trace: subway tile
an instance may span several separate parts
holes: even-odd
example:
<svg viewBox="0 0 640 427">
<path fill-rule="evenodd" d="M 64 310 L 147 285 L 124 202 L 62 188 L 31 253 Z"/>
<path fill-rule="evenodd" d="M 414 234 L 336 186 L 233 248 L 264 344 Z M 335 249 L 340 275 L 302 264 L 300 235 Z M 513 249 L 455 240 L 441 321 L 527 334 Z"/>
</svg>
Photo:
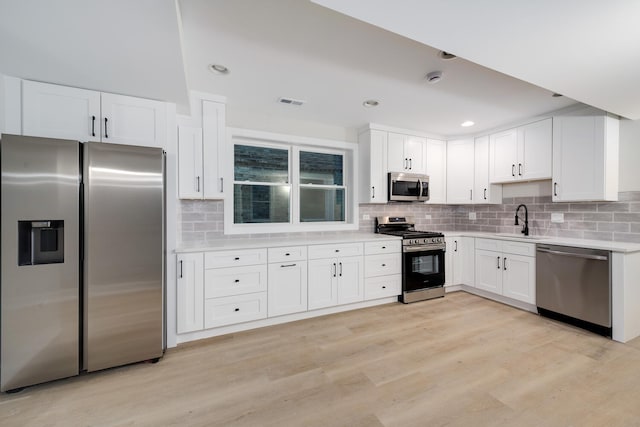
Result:
<svg viewBox="0 0 640 427">
<path fill-rule="evenodd" d="M 513 199 L 513 203 L 518 205 L 521 204 L 531 204 L 535 203 L 536 199 L 535 197 L 517 197 Z"/>
<path fill-rule="evenodd" d="M 588 231 L 587 231 L 585 231 L 584 234 L 584 238 L 587 239 L 599 240 L 608 241 L 612 241 L 613 239 L 613 233 L 611 232 Z"/>
<path fill-rule="evenodd" d="M 640 212 L 640 202 L 630 202 L 629 205 L 629 211 L 632 212 Z"/>
<path fill-rule="evenodd" d="M 534 212 L 532 216 L 535 220 L 544 220 L 549 221 L 551 216 L 551 213 L 549 212 Z"/>
<path fill-rule="evenodd" d="M 640 243 L 640 233 L 614 233 L 614 240 L 617 241 L 625 242 Z"/>
<path fill-rule="evenodd" d="M 605 213 L 607 212 L 599 213 L 594 213 L 590 212 L 588 213 L 584 213 L 583 216 L 583 220 L 588 221 L 598 221 L 609 222 L 613 221 L 613 213 Z"/>
<path fill-rule="evenodd" d="M 631 223 L 630 226 L 630 232 L 635 233 L 640 233 L 640 223 Z"/>
<path fill-rule="evenodd" d="M 569 204 L 567 203 L 550 203 L 544 205 L 544 210 L 547 211 L 554 212 L 558 212 L 560 211 L 565 212 L 569 211 Z"/>
<path fill-rule="evenodd" d="M 629 203 L 625 202 L 606 202 L 598 204 L 598 212 L 629 212 Z"/>
<path fill-rule="evenodd" d="M 567 212 L 565 213 L 564 214 L 564 218 L 565 222 L 568 221 L 582 221 L 583 219 L 583 213 L 579 212 Z"/>
<path fill-rule="evenodd" d="M 619 201 L 640 201 L 640 191 L 633 191 L 629 192 L 619 192 L 618 197 Z"/>
<path fill-rule="evenodd" d="M 606 222 L 598 222 L 598 231 L 621 232 L 630 232 L 630 223 Z"/>
<path fill-rule="evenodd" d="M 570 211 L 589 212 L 595 212 L 597 209 L 597 204 L 593 203 L 572 203 L 569 205 Z"/>
<path fill-rule="evenodd" d="M 535 203 L 538 204 L 542 204 L 551 203 L 552 201 L 552 196 L 540 196 L 535 198 Z"/>
<path fill-rule="evenodd" d="M 557 230 L 557 236 L 559 237 L 572 238 L 579 238 L 577 239 L 583 238 L 584 234 L 584 232 L 580 230 Z"/>
<path fill-rule="evenodd" d="M 614 213 L 614 221 L 617 222 L 640 222 L 640 213 L 616 213 L 618 212 Z"/>
<path fill-rule="evenodd" d="M 594 231 L 598 230 L 597 224 L 599 223 L 595 222 L 575 221 L 569 221 L 569 229 L 572 230 L 585 230 Z"/>
<path fill-rule="evenodd" d="M 187 212 L 182 214 L 182 221 L 185 222 L 189 222 L 204 221 L 206 218 L 205 214 L 200 212 Z"/>
</svg>

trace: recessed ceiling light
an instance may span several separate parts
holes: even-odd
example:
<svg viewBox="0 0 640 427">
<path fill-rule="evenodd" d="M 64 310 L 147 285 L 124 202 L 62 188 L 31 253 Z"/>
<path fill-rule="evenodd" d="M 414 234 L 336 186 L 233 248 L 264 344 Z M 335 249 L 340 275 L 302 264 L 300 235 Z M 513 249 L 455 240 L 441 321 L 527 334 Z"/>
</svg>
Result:
<svg viewBox="0 0 640 427">
<path fill-rule="evenodd" d="M 552 97 L 562 97 L 563 95 L 558 93 L 554 93 L 553 92 Z"/>
<path fill-rule="evenodd" d="M 363 104 L 364 107 L 369 108 L 375 107 L 379 105 L 379 101 L 371 99 L 364 101 Z"/>
<path fill-rule="evenodd" d="M 462 128 L 463 127 L 469 127 L 474 125 L 475 123 L 472 121 L 468 121 L 468 120 L 461 123 Z"/>
<path fill-rule="evenodd" d="M 439 53 L 439 57 L 444 60 L 452 60 L 457 58 L 457 56 L 448 52 L 444 51 L 440 51 Z"/>
<path fill-rule="evenodd" d="M 229 74 L 229 70 L 226 66 L 219 64 L 210 64 L 208 67 L 211 72 L 217 74 L 224 75 Z"/>
</svg>

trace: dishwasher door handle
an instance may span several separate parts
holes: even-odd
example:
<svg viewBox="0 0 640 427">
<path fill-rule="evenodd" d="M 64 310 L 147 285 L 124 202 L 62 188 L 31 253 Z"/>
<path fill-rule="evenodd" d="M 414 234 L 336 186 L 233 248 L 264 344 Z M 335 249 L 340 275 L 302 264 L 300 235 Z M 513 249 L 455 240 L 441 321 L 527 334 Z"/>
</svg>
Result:
<svg viewBox="0 0 640 427">
<path fill-rule="evenodd" d="M 581 254 L 579 253 L 559 251 L 543 248 L 537 248 L 537 252 L 549 253 L 551 254 L 567 256 L 586 259 L 597 260 L 607 261 L 608 257 L 600 255 Z"/>
</svg>

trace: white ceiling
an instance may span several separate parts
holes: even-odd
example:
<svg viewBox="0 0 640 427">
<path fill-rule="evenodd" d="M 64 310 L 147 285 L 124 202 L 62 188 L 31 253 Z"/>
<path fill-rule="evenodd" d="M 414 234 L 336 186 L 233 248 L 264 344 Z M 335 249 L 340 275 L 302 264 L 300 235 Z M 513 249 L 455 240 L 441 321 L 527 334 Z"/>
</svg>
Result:
<svg viewBox="0 0 640 427">
<path fill-rule="evenodd" d="M 454 53 L 476 63 L 594 106 L 634 120 L 640 119 L 640 24 L 640 1 L 628 0 L 562 0 L 513 1 L 495 0 L 474 1 L 464 0 L 407 0 L 393 2 L 381 0 L 311 0 L 356 18 L 428 45 Z"/>
<path fill-rule="evenodd" d="M 179 23 L 175 0 L 0 0 L 0 73 L 17 77 L 109 92 L 170 101 L 183 104 L 188 104 L 188 95 L 180 42 Z"/>
<path fill-rule="evenodd" d="M 461 59 L 442 62 L 436 49 L 348 17 L 305 0 L 272 0 L 266 1 L 244 0 L 179 0 L 183 24 L 184 51 L 190 88 L 226 96 L 231 116 L 235 109 L 246 109 L 266 114 L 353 128 L 361 127 L 370 122 L 446 135 L 476 132 L 547 112 L 575 103 L 572 99 L 551 97 L 551 92 Z M 281 105 L 276 102 L 279 97 L 289 97 L 308 101 L 303 107 Z M 444 77 L 438 84 L 427 84 L 424 75 L 433 70 L 443 70 Z M 224 64 L 231 72 L 224 76 L 211 74 L 206 67 L 212 63 Z M 368 98 L 378 99 L 382 105 L 373 109 L 365 109 L 361 103 Z M 461 128 L 459 124 L 466 120 L 477 122 L 475 128 Z"/>
<path fill-rule="evenodd" d="M 627 25 L 629 16 L 639 16 L 633 1 L 609 2 L 602 6 L 595 25 L 591 0 L 555 2 L 544 10 L 561 11 L 567 3 L 578 11 L 566 20 L 564 14 L 540 24 L 542 2 L 495 2 L 404 0 L 402 3 L 377 0 L 317 0 L 334 7 L 352 7 L 354 15 L 365 4 L 377 13 L 359 17 L 383 26 L 383 18 L 393 18 L 392 31 L 406 32 L 413 40 L 305 0 L 0 0 L 0 73 L 24 78 L 175 102 L 187 107 L 188 89 L 227 96 L 230 118 L 238 111 L 257 113 L 267 117 L 294 119 L 356 129 L 370 122 L 452 136 L 467 132 L 479 132 L 548 112 L 576 102 L 572 98 L 621 114 L 621 109 L 607 107 L 617 100 L 640 100 L 640 86 L 615 84 L 633 79 L 625 61 L 639 63 L 632 45 L 635 26 Z M 614 46 L 602 35 L 615 10 L 620 26 L 615 37 L 624 39 Z M 442 61 L 434 47 L 443 48 L 473 61 Z M 223 63 L 232 71 L 226 76 L 213 75 L 206 67 L 211 63 Z M 284 106 L 276 102 L 279 97 L 291 97 L 308 101 L 301 107 Z M 423 79 L 429 71 L 440 70 L 444 72 L 442 81 L 432 86 Z M 590 74 L 606 67 L 611 78 L 589 84 Z M 582 73 L 567 75 L 568 65 L 557 65 L 563 57 L 583 68 Z M 382 105 L 370 110 L 361 105 L 365 99 L 378 99 Z M 484 28 L 497 19 L 505 23 L 503 32 Z M 580 50 L 585 39 L 593 44 L 591 57 Z M 475 120 L 475 128 L 460 128 L 461 121 Z M 544 48 L 554 55 L 545 56 L 534 41 L 544 41 Z M 563 33 L 554 28 L 571 26 L 582 30 Z M 607 53 L 625 49 L 626 54 L 603 59 Z M 592 97 L 575 88 L 592 86 Z M 523 68 L 531 73 L 521 75 L 506 68 Z M 551 98 L 552 91 L 559 91 L 570 97 Z M 542 78 L 554 78 L 564 84 L 548 84 Z M 492 66 L 487 58 L 500 58 L 498 66 Z M 522 81 L 489 68 L 521 76 Z M 426 12 L 412 7 L 434 6 Z M 424 34 L 434 39 L 425 45 Z"/>
</svg>

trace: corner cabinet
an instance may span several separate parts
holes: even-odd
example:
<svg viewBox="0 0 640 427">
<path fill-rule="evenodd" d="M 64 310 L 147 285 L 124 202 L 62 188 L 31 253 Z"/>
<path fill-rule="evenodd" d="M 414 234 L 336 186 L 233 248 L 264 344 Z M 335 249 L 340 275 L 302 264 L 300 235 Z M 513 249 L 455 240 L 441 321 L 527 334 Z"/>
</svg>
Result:
<svg viewBox="0 0 640 427">
<path fill-rule="evenodd" d="M 490 135 L 490 158 L 489 181 L 493 183 L 508 183 L 522 181 L 550 179 L 552 171 L 552 118 L 535 122 L 516 128 L 510 129 Z"/>
<path fill-rule="evenodd" d="M 425 203 L 430 204 L 445 204 L 447 196 L 447 145 L 446 141 L 431 139 L 426 139 L 426 152 L 425 171 L 429 178 L 429 200 Z"/>
<path fill-rule="evenodd" d="M 22 135 L 58 138 L 82 141 L 97 141 L 151 147 L 165 147 L 167 138 L 166 119 L 167 110 L 164 102 L 99 92 L 69 87 L 22 80 Z"/>
<path fill-rule="evenodd" d="M 472 237 L 449 236 L 444 238 L 446 243 L 445 266 L 445 287 L 460 285 L 475 286 L 475 239 Z"/>
<path fill-rule="evenodd" d="M 185 126 L 179 126 L 178 133 L 178 193 L 180 199 L 224 199 L 224 164 L 226 152 L 225 147 L 225 115 L 226 107 L 223 103 L 208 101 L 202 101 L 202 128 Z"/>
<path fill-rule="evenodd" d="M 552 200 L 560 202 L 565 201 L 614 201 L 618 199 L 619 127 L 619 120 L 602 111 L 590 108 L 553 118 L 553 177 Z"/>
<path fill-rule="evenodd" d="M 447 142 L 447 203 L 452 204 L 468 204 L 473 203 L 474 171 L 474 139 L 463 139 L 461 140 L 452 140 Z"/>
<path fill-rule="evenodd" d="M 359 199 L 360 203 L 387 203 L 388 199 L 387 188 L 387 132 L 373 129 L 369 129 L 359 135 L 359 154 L 360 160 L 359 164 L 360 184 Z"/>
<path fill-rule="evenodd" d="M 502 185 L 490 184 L 489 173 L 490 155 L 489 136 L 474 138 L 474 180 L 473 203 L 480 204 L 502 204 Z"/>
</svg>

